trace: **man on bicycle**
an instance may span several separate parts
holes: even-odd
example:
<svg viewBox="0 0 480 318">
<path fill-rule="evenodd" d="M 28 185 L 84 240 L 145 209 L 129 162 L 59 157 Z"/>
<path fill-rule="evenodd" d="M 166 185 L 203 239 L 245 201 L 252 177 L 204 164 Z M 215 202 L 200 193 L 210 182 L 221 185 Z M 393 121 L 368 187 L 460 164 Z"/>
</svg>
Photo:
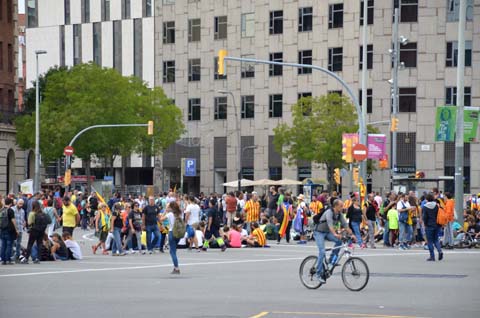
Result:
<svg viewBox="0 0 480 318">
<path fill-rule="evenodd" d="M 317 276 L 320 282 L 324 284 L 326 281 L 324 276 L 323 261 L 325 254 L 325 239 L 334 242 L 334 248 L 342 246 L 341 235 L 336 233 L 335 227 L 339 222 L 342 229 L 346 230 L 351 235 L 353 235 L 342 212 L 344 205 L 343 201 L 339 199 L 335 199 L 331 208 L 324 212 L 315 228 L 314 235 L 313 233 L 319 252 L 317 271 Z M 329 263 L 333 264 L 338 257 L 339 249 L 333 249 L 329 259 Z"/>
</svg>

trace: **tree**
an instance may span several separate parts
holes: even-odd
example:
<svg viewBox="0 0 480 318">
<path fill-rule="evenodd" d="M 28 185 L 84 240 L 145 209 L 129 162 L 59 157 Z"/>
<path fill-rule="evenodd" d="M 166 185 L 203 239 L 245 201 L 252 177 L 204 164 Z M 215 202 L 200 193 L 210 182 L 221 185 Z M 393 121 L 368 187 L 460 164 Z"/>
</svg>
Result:
<svg viewBox="0 0 480 318">
<path fill-rule="evenodd" d="M 305 160 L 327 165 L 328 179 L 332 189 L 334 184 L 333 175 L 333 169 L 344 166 L 341 156 L 342 150 L 342 133 L 352 133 L 358 130 L 356 109 L 347 97 L 335 93 L 318 97 L 308 97 L 300 99 L 296 104 L 292 106 L 292 112 L 293 122 L 291 127 L 284 122 L 274 129 L 274 144 L 276 151 L 282 154 L 290 163 L 294 163 L 298 160 Z"/>
</svg>

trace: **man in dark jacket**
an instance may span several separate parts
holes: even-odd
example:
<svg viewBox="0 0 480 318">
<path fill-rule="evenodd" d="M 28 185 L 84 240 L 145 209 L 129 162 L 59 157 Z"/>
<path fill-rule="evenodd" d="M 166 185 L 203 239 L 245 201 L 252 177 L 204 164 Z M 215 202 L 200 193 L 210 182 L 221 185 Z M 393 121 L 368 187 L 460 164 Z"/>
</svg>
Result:
<svg viewBox="0 0 480 318">
<path fill-rule="evenodd" d="M 430 256 L 426 261 L 435 261 L 434 246 L 437 250 L 439 255 L 438 260 L 443 260 L 443 254 L 440 243 L 438 239 L 438 235 L 440 227 L 437 223 L 438 206 L 433 193 L 429 193 L 426 197 L 427 203 L 422 207 L 423 222 L 424 222 Z"/>
</svg>

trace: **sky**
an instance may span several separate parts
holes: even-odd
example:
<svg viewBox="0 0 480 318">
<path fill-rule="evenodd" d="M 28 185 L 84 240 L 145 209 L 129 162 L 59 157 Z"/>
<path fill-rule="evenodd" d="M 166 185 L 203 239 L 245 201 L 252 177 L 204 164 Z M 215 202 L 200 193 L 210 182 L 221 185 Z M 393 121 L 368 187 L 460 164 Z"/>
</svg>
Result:
<svg viewBox="0 0 480 318">
<path fill-rule="evenodd" d="M 25 0 L 18 0 L 18 13 L 20 14 L 24 14 L 25 12 Z"/>
</svg>

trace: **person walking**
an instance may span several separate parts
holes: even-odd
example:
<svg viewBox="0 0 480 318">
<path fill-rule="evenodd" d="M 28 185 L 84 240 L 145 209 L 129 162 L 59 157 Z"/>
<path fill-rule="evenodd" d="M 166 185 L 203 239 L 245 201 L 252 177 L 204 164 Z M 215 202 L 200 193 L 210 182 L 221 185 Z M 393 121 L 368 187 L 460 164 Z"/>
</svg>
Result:
<svg viewBox="0 0 480 318">
<path fill-rule="evenodd" d="M 97 249 L 101 246 L 103 255 L 108 255 L 108 251 L 107 251 L 105 243 L 108 235 L 109 229 L 109 216 L 106 203 L 100 203 L 98 206 L 99 209 L 94 221 L 95 231 L 96 235 L 99 237 L 99 241 L 96 245 L 92 245 L 92 254 L 96 254 Z"/>
<path fill-rule="evenodd" d="M 227 226 L 231 227 L 233 219 L 235 216 L 237 208 L 237 200 L 235 196 L 234 192 L 230 192 L 226 198 L 225 200 L 226 204 L 226 212 L 227 222 Z"/>
<path fill-rule="evenodd" d="M 52 222 L 47 226 L 47 234 L 49 238 L 53 233 L 55 228 L 56 221 L 60 218 L 59 217 L 56 210 L 53 205 L 54 205 L 54 203 L 53 199 L 48 199 L 47 202 L 47 206 L 44 210 L 44 211 L 50 218 Z"/>
<path fill-rule="evenodd" d="M 12 249 L 13 241 L 17 238 L 18 234 L 18 226 L 16 222 L 15 213 L 11 207 L 13 205 L 13 201 L 10 197 L 6 197 L 3 205 L 0 199 L 0 229 L 1 247 L 1 251 L 0 256 L 2 261 L 2 265 L 12 265 L 13 263 L 11 260 L 12 253 Z"/>
<path fill-rule="evenodd" d="M 80 220 L 80 216 L 77 207 L 73 204 L 72 203 L 70 197 L 66 196 L 63 200 L 62 212 L 63 228 L 63 232 L 69 232 L 73 237 L 73 232 L 76 226 L 79 222 Z"/>
<path fill-rule="evenodd" d="M 453 247 L 454 242 L 453 231 L 453 223 L 455 219 L 455 211 L 454 213 L 455 201 L 451 193 L 446 191 L 445 195 L 446 199 L 445 204 L 445 213 L 447 214 L 448 218 L 448 222 L 445 226 L 444 229 L 443 242 L 443 246 L 448 249 L 454 248 Z"/>
<path fill-rule="evenodd" d="M 179 264 L 176 252 L 177 246 L 180 239 L 175 237 L 173 231 L 176 221 L 180 222 L 182 219 L 182 213 L 178 204 L 174 200 L 173 202 L 168 203 L 166 208 L 166 212 L 160 217 L 160 221 L 162 222 L 168 218 L 169 226 L 168 239 L 169 247 L 169 251 L 172 261 L 174 268 L 171 274 L 180 274 Z"/>
<path fill-rule="evenodd" d="M 123 221 L 120 215 L 122 206 L 118 203 L 115 203 L 113 207 L 114 209 L 111 220 L 110 231 L 113 235 L 112 252 L 112 256 L 124 256 L 127 254 L 123 250 L 122 246 L 123 246 L 121 238 L 121 232 L 124 225 Z"/>
<path fill-rule="evenodd" d="M 160 211 L 158 207 L 155 204 L 155 200 L 153 196 L 150 196 L 148 200 L 148 205 L 144 207 L 142 211 L 143 213 L 142 223 L 146 232 L 146 237 L 147 249 L 149 254 L 153 254 L 153 249 L 157 242 L 157 241 L 161 239 L 161 234 L 158 227 L 157 223 Z M 140 199 L 140 201 L 134 201 L 139 204 L 140 208 L 142 204 Z M 152 241 L 152 233 L 154 237 Z"/>
<path fill-rule="evenodd" d="M 32 204 L 32 210 L 28 218 L 30 231 L 28 241 L 26 253 L 24 258 L 21 263 L 28 264 L 28 260 L 31 254 L 33 245 L 36 242 L 37 250 L 40 251 L 43 244 L 43 238 L 47 227 L 52 221 L 48 215 L 43 212 L 41 207 L 39 201 L 34 201 Z M 40 261 L 38 257 L 33 260 L 33 262 L 38 264 Z"/>
<path fill-rule="evenodd" d="M 437 223 L 437 216 L 439 207 L 435 200 L 433 193 L 429 193 L 426 197 L 427 202 L 422 209 L 422 215 L 425 226 L 425 228 L 428 244 L 428 248 L 430 256 L 426 261 L 435 261 L 434 246 L 438 252 L 438 260 L 442 260 L 444 255 L 443 254 L 439 240 L 438 235 L 440 227 Z"/>
<path fill-rule="evenodd" d="M 359 200 L 356 196 L 351 199 L 351 203 L 352 203 L 348 209 L 347 213 L 347 217 L 349 220 L 351 228 L 353 231 L 354 235 L 355 235 L 358 246 L 363 248 L 364 246 L 362 238 L 360 231 L 360 225 L 363 219 L 362 209 L 361 209 L 360 205 Z"/>
<path fill-rule="evenodd" d="M 26 214 L 24 208 L 23 210 L 24 200 L 22 199 L 18 199 L 17 203 L 15 206 L 11 207 L 15 214 L 16 228 L 18 232 L 17 231 L 17 236 L 15 242 L 15 262 L 18 263 L 20 262 L 21 248 L 22 239 L 24 230 L 26 227 Z"/>
<path fill-rule="evenodd" d="M 375 229 L 377 214 L 377 210 L 375 206 L 376 202 L 374 198 L 373 194 L 368 194 L 368 202 L 367 202 L 365 207 L 364 208 L 364 217 L 365 217 L 367 221 L 368 231 L 368 241 L 370 248 L 376 248 L 375 243 Z"/>
</svg>

